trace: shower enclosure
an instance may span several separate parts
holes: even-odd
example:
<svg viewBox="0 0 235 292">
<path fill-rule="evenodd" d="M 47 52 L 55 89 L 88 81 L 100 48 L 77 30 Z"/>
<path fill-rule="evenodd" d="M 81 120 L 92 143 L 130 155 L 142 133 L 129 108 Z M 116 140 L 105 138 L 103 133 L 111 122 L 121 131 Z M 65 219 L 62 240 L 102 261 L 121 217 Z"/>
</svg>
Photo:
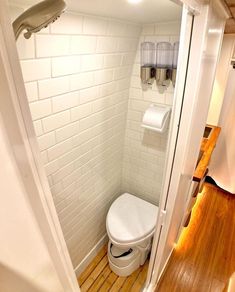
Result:
<svg viewBox="0 0 235 292">
<path fill-rule="evenodd" d="M 101 246 L 106 239 L 105 219 L 109 207 L 116 197 L 125 192 L 129 192 L 154 204 L 159 204 L 169 130 L 162 134 L 141 128 L 143 115 L 151 104 L 173 106 L 174 90 L 172 84 L 163 92 L 159 92 L 155 83 L 152 89 L 142 91 L 140 75 L 140 43 L 144 41 L 160 42 L 165 41 L 172 43 L 179 41 L 181 8 L 173 3 L 169 7 L 175 16 L 167 20 L 150 24 L 137 24 L 96 16 L 67 12 L 47 29 L 42 30 L 27 40 L 21 35 L 17 44 L 29 105 L 42 159 L 61 225 L 74 267 L 78 272 L 83 269 L 82 264 L 95 246 Z M 17 11 L 17 7 L 12 6 L 12 14 Z"/>
</svg>

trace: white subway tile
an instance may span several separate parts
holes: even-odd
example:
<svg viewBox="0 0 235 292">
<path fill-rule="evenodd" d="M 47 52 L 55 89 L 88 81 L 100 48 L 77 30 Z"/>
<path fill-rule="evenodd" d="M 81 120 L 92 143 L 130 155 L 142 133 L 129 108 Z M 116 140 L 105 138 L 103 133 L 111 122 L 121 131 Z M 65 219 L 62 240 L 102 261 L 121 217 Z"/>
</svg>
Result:
<svg viewBox="0 0 235 292">
<path fill-rule="evenodd" d="M 119 38 L 118 47 L 118 51 L 122 52 L 135 51 L 137 49 L 137 45 L 138 43 L 136 39 L 129 39 L 121 38 L 120 40 Z"/>
<path fill-rule="evenodd" d="M 43 134 L 43 130 L 41 120 L 38 120 L 33 122 L 34 128 L 36 135 L 37 136 L 41 136 Z"/>
<path fill-rule="evenodd" d="M 23 76 L 25 82 L 38 80 L 48 78 L 51 76 L 51 63 L 50 59 L 36 59 L 34 60 L 25 60 L 21 61 L 21 65 Z"/>
<path fill-rule="evenodd" d="M 115 93 L 110 96 L 111 98 L 111 102 L 113 105 L 123 101 L 126 100 L 130 99 L 129 98 L 129 90 L 125 90 L 127 91 L 117 92 Z"/>
<path fill-rule="evenodd" d="M 74 163 L 76 168 L 79 168 L 86 164 L 92 157 L 92 153 L 93 152 L 90 151 L 86 152 L 84 155 L 80 156 L 77 160 L 76 159 Z"/>
<path fill-rule="evenodd" d="M 138 50 L 135 57 L 135 61 L 134 62 L 138 64 L 139 64 L 140 67 L 140 61 L 141 57 L 140 54 L 140 50 Z"/>
<path fill-rule="evenodd" d="M 50 97 L 55 95 L 62 94 L 68 92 L 70 87 L 69 78 L 68 76 L 64 76 L 66 77 L 53 78 L 39 81 L 38 83 L 39 93 L 39 98 L 41 99 Z"/>
<path fill-rule="evenodd" d="M 142 35 L 154 35 L 155 33 L 155 25 L 153 24 L 144 24 L 142 30 Z"/>
<path fill-rule="evenodd" d="M 50 188 L 53 197 L 57 195 L 61 192 L 62 192 L 63 189 L 62 182 L 60 182 L 51 187 L 51 190 Z"/>
<path fill-rule="evenodd" d="M 143 100 L 144 93 L 143 93 L 142 89 L 138 88 L 130 88 L 130 98 L 133 98 Z"/>
<path fill-rule="evenodd" d="M 112 53 L 117 51 L 118 38 L 108 37 L 99 37 L 97 41 L 97 45 L 96 52 L 99 53 Z"/>
<path fill-rule="evenodd" d="M 74 137 L 73 138 L 73 145 L 76 146 L 80 145 L 86 142 L 92 138 L 94 137 L 94 131 L 91 127 L 91 129 L 89 129 L 85 131 L 81 132 L 77 135 Z"/>
<path fill-rule="evenodd" d="M 107 35 L 116 36 L 123 36 L 125 33 L 126 27 L 125 23 L 112 20 L 111 19 L 108 23 Z"/>
<path fill-rule="evenodd" d="M 148 108 L 149 104 L 150 103 L 138 100 L 131 100 L 130 103 L 130 108 L 133 110 L 137 111 L 141 111 L 143 112 Z"/>
<path fill-rule="evenodd" d="M 126 25 L 126 27 L 125 32 L 124 32 L 126 36 L 133 37 L 139 37 L 142 29 L 142 25 L 136 24 L 130 24 Z"/>
<path fill-rule="evenodd" d="M 69 164 L 62 168 L 57 171 L 56 173 L 52 174 L 53 183 L 55 184 L 62 180 L 63 179 L 68 175 L 72 173 L 74 169 L 74 163 L 70 163 L 72 164 Z"/>
<path fill-rule="evenodd" d="M 156 35 L 158 36 L 154 35 L 156 36 L 146 36 L 145 39 L 146 42 L 150 42 L 148 41 L 156 43 L 161 42 L 170 42 L 170 36 L 164 35 Z"/>
<path fill-rule="evenodd" d="M 55 133 L 53 132 L 49 132 L 51 133 L 48 133 L 39 137 L 38 138 L 39 147 L 40 151 L 46 150 L 47 149 L 53 146 L 56 142 L 55 137 Z"/>
<path fill-rule="evenodd" d="M 17 48 L 19 57 L 21 60 L 26 59 L 31 59 L 35 57 L 35 52 L 34 39 L 34 35 L 29 39 L 26 40 L 23 35 L 20 35 L 17 41 Z"/>
<path fill-rule="evenodd" d="M 73 92 L 57 96 L 52 98 L 52 107 L 53 113 L 59 112 L 67 109 L 72 108 L 78 105 L 79 99 L 79 93 L 77 92 Z"/>
<path fill-rule="evenodd" d="M 71 119 L 72 121 L 76 121 L 86 117 L 90 115 L 92 112 L 92 104 L 90 103 L 86 104 L 77 106 L 79 107 L 73 107 L 75 108 L 71 109 Z"/>
<path fill-rule="evenodd" d="M 53 183 L 51 175 L 48 175 L 47 177 L 50 188 L 51 187 L 53 186 Z"/>
<path fill-rule="evenodd" d="M 85 16 L 84 19 L 83 29 L 83 33 L 89 35 L 105 35 L 107 31 L 107 21 L 102 19 L 98 19 L 97 17 L 93 17 Z"/>
<path fill-rule="evenodd" d="M 38 99 L 38 92 L 37 83 L 36 81 L 34 82 L 29 82 L 25 83 L 26 94 L 29 102 L 30 102 L 34 101 Z"/>
<path fill-rule="evenodd" d="M 126 78 L 118 80 L 117 85 L 117 89 L 118 91 L 122 91 L 126 89 L 129 89 L 130 87 L 130 80 L 129 78 Z"/>
<path fill-rule="evenodd" d="M 83 143 L 83 144 L 79 146 L 79 148 L 77 152 L 79 152 L 79 156 L 80 154 L 81 156 L 89 151 L 94 149 L 98 144 L 99 146 L 100 141 L 98 136 L 94 138 L 85 143 Z M 84 173 L 84 168 L 83 171 Z"/>
<path fill-rule="evenodd" d="M 36 35 L 36 51 L 37 57 L 42 57 L 57 56 L 68 55 L 69 53 L 70 40 L 69 36 L 61 35 Z"/>
<path fill-rule="evenodd" d="M 165 96 L 165 103 L 168 105 L 173 105 L 174 95 L 174 93 L 166 93 Z"/>
<path fill-rule="evenodd" d="M 96 37 L 90 36 L 73 36 L 71 37 L 70 46 L 70 53 L 73 54 L 90 54 L 95 53 L 97 40 Z"/>
<path fill-rule="evenodd" d="M 74 75 L 73 74 L 70 78 L 70 84 L 71 90 L 77 90 L 85 88 L 87 88 L 94 85 L 94 73 L 92 72 L 85 72 L 87 73 L 82 73 Z"/>
<path fill-rule="evenodd" d="M 106 97 L 104 98 L 100 98 L 92 103 L 92 108 L 94 113 L 102 110 L 110 106 L 111 104 L 111 99 L 110 97 Z"/>
<path fill-rule="evenodd" d="M 132 76 L 131 81 L 131 86 L 134 88 L 138 88 L 142 90 L 142 85 L 141 80 L 139 76 Z"/>
<path fill-rule="evenodd" d="M 129 77 L 131 74 L 131 69 L 133 69 L 129 66 L 124 66 L 126 67 L 120 67 L 115 70 L 114 75 L 114 79 L 121 79 L 127 77 Z"/>
<path fill-rule="evenodd" d="M 49 115 L 52 113 L 51 102 L 50 100 L 43 100 L 39 101 L 36 101 L 32 103 L 29 104 L 32 117 L 33 121 L 34 120 L 40 119 Z"/>
<path fill-rule="evenodd" d="M 42 161 L 43 165 L 44 165 L 48 163 L 48 159 L 47 152 L 45 149 L 45 151 L 41 151 L 40 154 Z"/>
<path fill-rule="evenodd" d="M 101 86 L 100 94 L 102 98 L 103 97 L 109 95 L 110 95 L 116 92 L 117 87 L 117 83 L 115 82 L 112 82 L 105 84 Z"/>
<path fill-rule="evenodd" d="M 60 142 L 69 138 L 77 134 L 78 130 L 78 124 L 76 123 L 72 123 L 68 125 L 57 130 L 56 131 L 56 141 L 59 142 Z"/>
<path fill-rule="evenodd" d="M 60 57 L 54 58 L 52 60 L 52 76 L 54 77 L 61 76 L 78 73 L 80 69 L 80 56 L 68 56 L 64 57 Z"/>
<path fill-rule="evenodd" d="M 54 161 L 47 163 L 45 166 L 46 173 L 48 176 L 54 173 L 59 170 L 59 167 L 58 160 L 54 160 Z"/>
<path fill-rule="evenodd" d="M 91 116 L 87 116 L 89 117 L 80 120 L 80 130 L 83 131 L 93 127 L 94 126 L 100 122 L 98 121 L 100 121 L 98 116 L 97 115 L 93 115 Z"/>
<path fill-rule="evenodd" d="M 51 161 L 59 157 L 68 152 L 72 149 L 72 141 L 69 139 L 57 144 L 49 149 L 48 150 L 48 155 L 49 161 Z"/>
<path fill-rule="evenodd" d="M 74 181 L 75 183 L 77 179 L 81 174 L 81 170 L 77 169 L 73 172 L 73 173 L 64 178 L 62 181 L 64 188 L 69 187 L 74 184 Z"/>
<path fill-rule="evenodd" d="M 131 65 L 133 65 L 135 58 L 136 52 L 131 52 L 133 53 L 127 53 L 123 55 L 122 64 L 122 66 Z"/>
<path fill-rule="evenodd" d="M 176 42 L 179 42 L 180 39 L 180 35 L 173 35 L 175 36 L 170 36 L 170 43 L 173 44 Z"/>
<path fill-rule="evenodd" d="M 120 66 L 122 58 L 122 55 L 118 54 L 113 54 L 111 55 L 105 55 L 104 58 L 104 68 L 111 68 Z"/>
<path fill-rule="evenodd" d="M 165 95 L 161 93 L 160 94 L 158 90 L 155 91 L 154 90 L 150 91 L 147 91 L 143 93 L 144 100 L 152 102 L 164 104 L 165 102 Z"/>
<path fill-rule="evenodd" d="M 81 90 L 80 93 L 80 104 L 83 104 L 91 101 L 97 99 L 100 95 L 100 87 L 98 86 L 94 86 L 96 87 L 92 87 L 85 89 Z"/>
<path fill-rule="evenodd" d="M 168 91 L 169 89 L 169 97 L 172 92 L 170 88 L 162 95 L 154 84 L 151 90 L 143 91 L 139 82 L 139 68 L 140 52 L 138 51 L 136 55 L 135 65 L 132 71 L 129 108 L 127 116 L 127 128 L 125 140 L 124 158 L 122 182 L 123 188 L 127 191 L 135 193 L 148 200 L 156 203 L 156 195 L 160 197 L 160 185 L 157 180 L 161 181 L 166 146 L 164 137 L 150 131 L 144 131 L 140 126 L 143 114 L 147 107 L 152 103 L 166 103 Z M 153 29 L 156 26 L 150 25 L 144 28 L 143 33 L 148 36 L 140 41 L 150 41 L 154 42 L 165 41 L 170 41 L 170 35 L 156 35 Z M 123 64 L 131 63 L 131 54 L 127 53 L 123 59 Z M 124 102 L 115 106 L 117 111 L 123 111 L 125 108 Z M 124 81 L 118 85 L 118 91 L 125 85 Z M 153 160 L 156 156 L 157 160 Z M 170 96 L 168 102 L 170 103 Z M 161 156 L 161 162 L 159 159 Z"/>
<path fill-rule="evenodd" d="M 103 70 L 99 71 L 96 71 L 94 74 L 94 84 L 97 85 L 98 85 L 111 82 L 113 79 L 114 71 L 112 70 Z"/>
<path fill-rule="evenodd" d="M 49 116 L 50 117 L 45 118 L 42 120 L 43 126 L 44 131 L 47 132 L 57 129 L 63 126 L 64 126 L 70 122 L 70 113 L 69 111 L 65 111 L 63 112 Z"/>
<path fill-rule="evenodd" d="M 58 162 L 60 167 L 62 167 L 70 163 L 76 159 L 77 157 L 77 156 L 74 150 L 71 151 L 67 153 L 66 153 L 60 157 L 59 156 Z"/>
<path fill-rule="evenodd" d="M 155 26 L 155 34 L 160 35 L 166 36 L 167 35 L 179 35 L 180 33 L 180 29 L 181 23 L 179 22 L 169 22 L 165 23 L 157 23 Z"/>
<path fill-rule="evenodd" d="M 51 25 L 51 33 L 54 34 L 66 34 L 64 35 L 73 34 L 81 34 L 82 32 L 83 18 L 81 15 L 65 12 L 65 13 L 61 15 L 61 16 L 56 22 Z"/>
<path fill-rule="evenodd" d="M 101 69 L 103 66 L 103 56 L 101 55 L 85 55 L 81 57 L 81 70 L 84 71 L 89 71 Z"/>
<path fill-rule="evenodd" d="M 134 64 L 132 74 L 134 76 L 140 76 L 140 64 Z"/>
</svg>

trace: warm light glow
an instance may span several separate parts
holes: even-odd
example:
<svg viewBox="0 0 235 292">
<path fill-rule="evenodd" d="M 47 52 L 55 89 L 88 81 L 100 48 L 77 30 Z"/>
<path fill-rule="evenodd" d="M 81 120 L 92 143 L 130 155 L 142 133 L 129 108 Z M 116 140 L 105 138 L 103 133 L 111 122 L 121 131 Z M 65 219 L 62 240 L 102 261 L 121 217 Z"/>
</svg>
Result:
<svg viewBox="0 0 235 292">
<path fill-rule="evenodd" d="M 198 218 L 200 215 L 200 210 L 199 205 L 202 204 L 203 196 L 205 189 L 203 188 L 202 192 L 197 194 L 197 200 L 192 210 L 191 218 L 190 220 L 190 224 L 191 228 L 185 227 L 187 228 L 183 228 L 177 243 L 174 244 L 174 247 L 177 252 L 184 252 L 184 243 L 187 241 L 189 247 L 191 239 L 190 235 L 194 227 L 192 226 L 196 226 Z M 191 242 L 191 246 L 193 243 L 194 242 Z"/>
<path fill-rule="evenodd" d="M 137 4 L 143 1 L 141 0 L 126 0 L 131 4 Z"/>
</svg>

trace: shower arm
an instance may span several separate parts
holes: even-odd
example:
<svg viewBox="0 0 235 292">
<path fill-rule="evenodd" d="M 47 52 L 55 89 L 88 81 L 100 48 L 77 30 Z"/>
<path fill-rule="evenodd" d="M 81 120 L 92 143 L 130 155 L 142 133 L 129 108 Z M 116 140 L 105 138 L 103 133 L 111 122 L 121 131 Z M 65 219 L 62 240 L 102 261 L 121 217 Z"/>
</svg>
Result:
<svg viewBox="0 0 235 292">
<path fill-rule="evenodd" d="M 17 40 L 21 32 L 26 29 L 28 31 L 24 35 L 26 39 L 30 38 L 32 34 L 37 32 L 46 27 L 60 17 L 61 14 L 65 11 L 66 7 L 64 0 L 45 0 L 41 2 L 28 9 L 19 16 L 13 23 L 13 28 L 16 40 Z"/>
</svg>

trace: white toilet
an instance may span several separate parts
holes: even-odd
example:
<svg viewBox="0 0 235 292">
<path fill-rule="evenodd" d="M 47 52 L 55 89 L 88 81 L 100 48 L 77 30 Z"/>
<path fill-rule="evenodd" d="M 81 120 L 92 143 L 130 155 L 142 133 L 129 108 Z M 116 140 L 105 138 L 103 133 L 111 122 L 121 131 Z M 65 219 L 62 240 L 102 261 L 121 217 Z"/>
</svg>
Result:
<svg viewBox="0 0 235 292">
<path fill-rule="evenodd" d="M 156 221 L 157 219 L 158 207 L 139 198 L 131 194 L 125 193 L 116 199 L 111 206 L 107 215 L 106 222 L 106 227 L 109 238 L 108 251 L 108 256 L 110 267 L 114 273 L 120 276 L 128 276 L 145 263 L 151 248 L 153 234 L 155 230 Z"/>
</svg>

